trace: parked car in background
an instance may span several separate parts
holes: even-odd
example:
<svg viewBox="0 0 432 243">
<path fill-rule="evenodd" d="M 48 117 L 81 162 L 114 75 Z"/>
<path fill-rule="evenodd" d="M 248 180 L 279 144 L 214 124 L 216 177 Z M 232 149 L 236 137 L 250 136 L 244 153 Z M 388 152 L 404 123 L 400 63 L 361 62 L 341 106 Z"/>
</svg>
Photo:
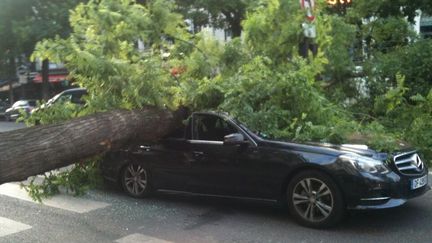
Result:
<svg viewBox="0 0 432 243">
<path fill-rule="evenodd" d="M 16 102 L 10 108 L 6 109 L 5 114 L 5 119 L 8 121 L 15 120 L 23 113 L 27 115 L 29 115 L 36 106 L 36 101 L 34 100 L 20 100 Z"/>
<path fill-rule="evenodd" d="M 82 100 L 83 96 L 87 94 L 87 90 L 84 88 L 72 88 L 74 89 L 69 89 L 62 92 L 56 95 L 52 98 L 47 101 L 48 102 L 39 107 L 36 108 L 31 112 L 34 113 L 47 108 L 57 103 L 70 102 L 77 105 L 84 105 L 86 101 Z"/>
<path fill-rule="evenodd" d="M 10 105 L 7 103 L 3 101 L 0 101 L 0 119 L 4 119 L 5 117 L 6 109 L 8 109 Z"/>
<path fill-rule="evenodd" d="M 251 199 L 278 202 L 288 205 L 289 211 L 301 224 L 311 227 L 321 227 L 330 226 L 341 220 L 346 209 L 379 209 L 395 207 L 404 204 L 407 200 L 421 195 L 430 190 L 428 183 L 428 168 L 414 149 L 391 153 L 381 153 L 370 149 L 364 145 L 301 144 L 289 142 L 271 140 L 261 137 L 236 120 L 223 113 L 204 112 L 194 113 L 184 126 L 158 142 L 151 144 L 143 142 L 118 151 L 108 153 L 101 164 L 102 173 L 105 178 L 119 183 L 127 194 L 134 197 L 144 197 L 155 191 L 166 192 L 189 193 L 200 195 Z"/>
</svg>

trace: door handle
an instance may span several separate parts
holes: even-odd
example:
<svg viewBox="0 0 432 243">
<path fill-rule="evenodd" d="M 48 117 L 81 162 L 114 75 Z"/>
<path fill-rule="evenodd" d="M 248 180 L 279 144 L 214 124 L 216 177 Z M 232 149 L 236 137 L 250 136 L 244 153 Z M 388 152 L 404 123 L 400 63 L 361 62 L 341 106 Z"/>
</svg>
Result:
<svg viewBox="0 0 432 243">
<path fill-rule="evenodd" d="M 151 150 L 151 146 L 145 145 L 141 145 L 138 147 L 142 150 L 147 151 L 147 152 Z"/>
<path fill-rule="evenodd" d="M 204 152 L 197 151 L 193 151 L 193 155 L 196 157 L 200 157 L 204 156 Z"/>
</svg>

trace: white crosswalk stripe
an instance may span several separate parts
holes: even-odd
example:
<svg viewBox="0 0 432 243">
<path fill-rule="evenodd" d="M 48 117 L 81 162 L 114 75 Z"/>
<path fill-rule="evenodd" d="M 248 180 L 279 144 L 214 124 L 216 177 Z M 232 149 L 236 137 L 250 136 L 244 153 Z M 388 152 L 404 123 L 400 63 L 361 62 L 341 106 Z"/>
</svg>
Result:
<svg viewBox="0 0 432 243">
<path fill-rule="evenodd" d="M 61 209 L 77 213 L 86 213 L 91 211 L 109 206 L 110 204 L 95 201 L 72 196 L 70 195 L 65 195 L 61 194 L 48 199 L 43 200 L 43 205 Z M 17 184 L 13 183 L 9 183 L 0 185 L 0 195 L 3 195 L 14 198 L 35 203 L 28 195 L 26 191 Z"/>
<path fill-rule="evenodd" d="M 115 242 L 120 243 L 134 243 L 138 242 L 147 243 L 172 243 L 172 242 L 157 238 L 141 234 L 135 233 L 137 234 L 132 234 L 124 237 L 115 241 Z"/>
<path fill-rule="evenodd" d="M 18 222 L 12 220 L 7 218 L 0 217 L 0 237 L 3 237 L 8 235 L 17 233 L 32 228 L 31 226 Z"/>
</svg>

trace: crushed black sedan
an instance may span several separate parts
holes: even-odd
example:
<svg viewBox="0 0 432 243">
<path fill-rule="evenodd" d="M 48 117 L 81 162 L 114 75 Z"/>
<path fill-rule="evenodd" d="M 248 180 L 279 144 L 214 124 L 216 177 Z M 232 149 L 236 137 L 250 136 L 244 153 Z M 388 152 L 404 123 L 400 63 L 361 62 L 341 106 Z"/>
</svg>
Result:
<svg viewBox="0 0 432 243">
<path fill-rule="evenodd" d="M 327 227 L 339 222 L 347 209 L 377 209 L 395 207 L 403 204 L 409 199 L 423 194 L 429 190 L 427 168 L 416 151 L 401 151 L 393 154 L 381 153 L 369 149 L 365 146 L 349 145 L 338 146 L 327 144 L 299 144 L 265 139 L 252 132 L 243 125 L 225 114 L 208 112 L 206 113 L 194 113 L 184 126 L 155 144 L 141 144 L 107 154 L 101 166 L 105 178 L 120 183 L 127 194 L 134 197 L 144 197 L 155 191 L 191 193 L 200 195 L 270 200 L 288 205 L 289 211 L 301 224 L 311 227 Z"/>
</svg>

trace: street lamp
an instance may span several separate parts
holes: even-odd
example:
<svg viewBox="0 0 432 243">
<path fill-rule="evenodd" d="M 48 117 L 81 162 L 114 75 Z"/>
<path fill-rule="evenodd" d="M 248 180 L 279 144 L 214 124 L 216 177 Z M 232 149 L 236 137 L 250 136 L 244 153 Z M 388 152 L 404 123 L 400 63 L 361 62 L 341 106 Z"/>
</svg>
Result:
<svg viewBox="0 0 432 243">
<path fill-rule="evenodd" d="M 348 7 L 352 4 L 352 0 L 327 0 L 327 4 L 329 5 L 329 9 L 333 12 L 334 12 L 340 15 L 345 15 L 347 7 Z"/>
<path fill-rule="evenodd" d="M 352 0 L 327 0 L 327 3 L 331 5 L 336 5 L 340 4 L 342 5 L 351 4 L 352 2 Z"/>
</svg>

